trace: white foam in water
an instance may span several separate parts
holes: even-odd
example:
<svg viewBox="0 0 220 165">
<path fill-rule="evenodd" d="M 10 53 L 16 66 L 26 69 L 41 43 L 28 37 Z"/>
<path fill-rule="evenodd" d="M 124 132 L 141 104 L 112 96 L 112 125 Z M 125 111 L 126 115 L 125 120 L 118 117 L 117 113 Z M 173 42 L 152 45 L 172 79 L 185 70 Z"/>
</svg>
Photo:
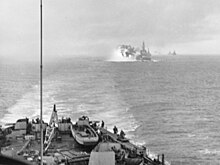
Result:
<svg viewBox="0 0 220 165">
<path fill-rule="evenodd" d="M 18 100 L 16 104 L 9 108 L 7 109 L 8 113 L 3 117 L 1 121 L 4 123 L 13 122 L 15 122 L 17 119 L 22 118 L 35 116 L 37 115 L 37 111 L 39 111 L 39 104 L 36 104 L 36 100 L 37 102 L 39 98 L 36 98 L 36 95 L 33 93 L 26 93 L 22 98 Z"/>
<path fill-rule="evenodd" d="M 8 123 L 15 122 L 19 119 L 23 118 L 27 118 L 26 117 L 30 119 L 35 118 L 40 116 L 40 103 L 39 98 L 40 100 L 39 93 L 39 86 L 34 85 L 32 89 L 29 90 L 30 92 L 24 94 L 22 98 L 18 100 L 17 99 L 17 103 L 11 107 L 7 109 L 8 113 L 6 113 L 4 117 L 1 120 L 2 123 Z M 43 115 L 43 120 L 45 121 L 49 120 L 50 114 L 51 116 L 51 111 L 53 107 L 54 100 L 52 96 L 52 92 L 44 92 L 43 99 L 44 100 L 43 105 L 43 110 L 44 108 Z"/>
<path fill-rule="evenodd" d="M 161 60 L 151 59 L 151 61 L 155 63 L 160 61 Z"/>
<path fill-rule="evenodd" d="M 135 62 L 138 60 L 135 59 L 123 57 L 120 51 L 121 50 L 115 49 L 112 54 L 111 57 L 106 61 L 117 62 Z M 160 60 L 152 59 L 148 62 L 151 62 L 155 63 L 160 62 Z"/>
<path fill-rule="evenodd" d="M 119 93 L 115 92 L 116 93 L 111 93 L 110 90 L 107 94 L 106 92 L 104 96 L 102 93 L 100 96 L 96 95 L 99 99 L 100 103 L 94 104 L 90 104 L 90 99 L 93 99 L 93 97 L 88 97 L 87 103 L 81 103 L 82 101 L 80 100 L 76 101 L 80 104 L 76 105 L 76 109 L 73 116 L 72 117 L 71 115 L 72 119 L 77 119 L 76 114 L 79 118 L 82 115 L 86 115 L 90 117 L 91 120 L 97 120 L 102 121 L 102 119 L 105 123 L 105 126 L 108 130 L 113 131 L 113 126 L 117 126 L 119 131 L 123 130 L 127 135 L 128 138 L 133 138 L 133 135 L 129 132 L 133 131 L 139 126 L 137 122 L 132 115 L 132 114 L 129 113 L 129 109 L 121 99 L 119 99 L 120 97 Z"/>
<path fill-rule="evenodd" d="M 133 131 L 139 126 L 138 124 L 132 115 L 127 112 L 126 113 L 126 108 L 122 109 L 117 109 L 116 108 L 102 112 L 97 113 L 93 115 L 89 115 L 93 118 L 97 119 L 101 121 L 101 120 L 105 121 L 105 126 L 109 131 L 113 132 L 113 127 L 116 125 L 119 131 L 119 133 L 122 129 L 126 134 L 127 138 L 131 139 L 134 137 L 133 134 L 129 133 L 129 132 Z"/>
<path fill-rule="evenodd" d="M 116 49 L 117 50 L 114 50 L 111 56 L 107 61 L 118 62 L 132 62 L 137 61 L 135 59 L 127 58 L 123 57 L 120 52 L 120 51 Z"/>
<path fill-rule="evenodd" d="M 146 142 L 144 141 L 139 141 L 141 140 L 137 141 L 134 139 L 132 139 L 131 142 L 132 143 L 138 146 L 142 146 L 146 145 Z"/>
<path fill-rule="evenodd" d="M 220 150 L 212 149 L 213 150 L 209 149 L 203 149 L 205 150 L 200 150 L 199 152 L 206 155 L 220 155 Z"/>
</svg>

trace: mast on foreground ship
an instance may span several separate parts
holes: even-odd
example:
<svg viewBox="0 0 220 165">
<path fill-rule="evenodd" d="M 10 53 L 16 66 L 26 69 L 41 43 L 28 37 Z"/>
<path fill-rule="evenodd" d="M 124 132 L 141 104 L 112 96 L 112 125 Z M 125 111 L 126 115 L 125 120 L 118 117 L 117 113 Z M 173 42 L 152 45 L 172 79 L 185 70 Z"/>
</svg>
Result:
<svg viewBox="0 0 220 165">
<path fill-rule="evenodd" d="M 40 155 L 41 161 L 40 159 L 40 164 L 43 165 L 43 119 L 42 115 L 43 111 L 43 100 L 42 91 L 43 89 L 42 87 L 43 83 L 42 85 L 43 79 L 42 81 L 43 75 L 43 60 L 42 62 L 43 58 L 42 59 L 43 55 L 43 34 L 42 30 L 43 26 L 43 20 L 42 9 L 43 5 L 42 0 L 40 0 L 40 132 L 41 136 L 40 141 Z"/>
</svg>

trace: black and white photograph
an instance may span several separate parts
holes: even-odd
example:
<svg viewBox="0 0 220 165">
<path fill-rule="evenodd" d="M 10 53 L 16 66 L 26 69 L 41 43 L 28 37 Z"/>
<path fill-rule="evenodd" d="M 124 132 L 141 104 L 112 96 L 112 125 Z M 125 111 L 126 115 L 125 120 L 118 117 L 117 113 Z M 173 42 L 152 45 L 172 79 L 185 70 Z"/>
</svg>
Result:
<svg viewBox="0 0 220 165">
<path fill-rule="evenodd" d="M 0 165 L 220 165 L 220 0 L 215 0 L 49 0 L 0 0 Z"/>
</svg>

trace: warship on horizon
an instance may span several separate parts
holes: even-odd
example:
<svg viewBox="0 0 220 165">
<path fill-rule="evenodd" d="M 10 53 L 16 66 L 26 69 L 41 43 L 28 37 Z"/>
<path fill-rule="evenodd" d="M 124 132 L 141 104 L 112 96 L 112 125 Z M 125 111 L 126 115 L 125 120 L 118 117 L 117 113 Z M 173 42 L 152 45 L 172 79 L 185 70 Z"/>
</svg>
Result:
<svg viewBox="0 0 220 165">
<path fill-rule="evenodd" d="M 140 51 L 139 48 L 135 48 L 129 45 L 123 45 L 119 46 L 119 50 L 121 54 L 124 58 L 126 58 L 138 61 L 150 61 L 151 59 L 151 54 L 149 50 L 149 49 L 148 47 L 148 52 L 145 48 L 145 44 L 143 41 L 142 48 Z"/>
</svg>

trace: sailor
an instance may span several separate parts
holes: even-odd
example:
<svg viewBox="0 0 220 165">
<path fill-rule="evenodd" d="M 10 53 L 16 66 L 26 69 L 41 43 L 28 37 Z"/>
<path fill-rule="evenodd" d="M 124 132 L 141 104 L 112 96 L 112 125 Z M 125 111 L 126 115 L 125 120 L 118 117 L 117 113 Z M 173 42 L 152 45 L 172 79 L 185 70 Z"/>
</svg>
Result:
<svg viewBox="0 0 220 165">
<path fill-rule="evenodd" d="M 125 134 L 123 130 L 122 130 L 121 129 L 120 136 L 123 140 L 125 136 Z"/>
<path fill-rule="evenodd" d="M 101 126 L 103 129 L 104 127 L 104 121 L 102 119 Z"/>
<path fill-rule="evenodd" d="M 97 130 L 97 125 L 95 121 L 92 125 L 92 128 L 96 130 Z"/>
<path fill-rule="evenodd" d="M 117 134 L 118 132 L 118 130 L 116 126 L 114 126 L 113 130 L 114 134 Z"/>
</svg>

